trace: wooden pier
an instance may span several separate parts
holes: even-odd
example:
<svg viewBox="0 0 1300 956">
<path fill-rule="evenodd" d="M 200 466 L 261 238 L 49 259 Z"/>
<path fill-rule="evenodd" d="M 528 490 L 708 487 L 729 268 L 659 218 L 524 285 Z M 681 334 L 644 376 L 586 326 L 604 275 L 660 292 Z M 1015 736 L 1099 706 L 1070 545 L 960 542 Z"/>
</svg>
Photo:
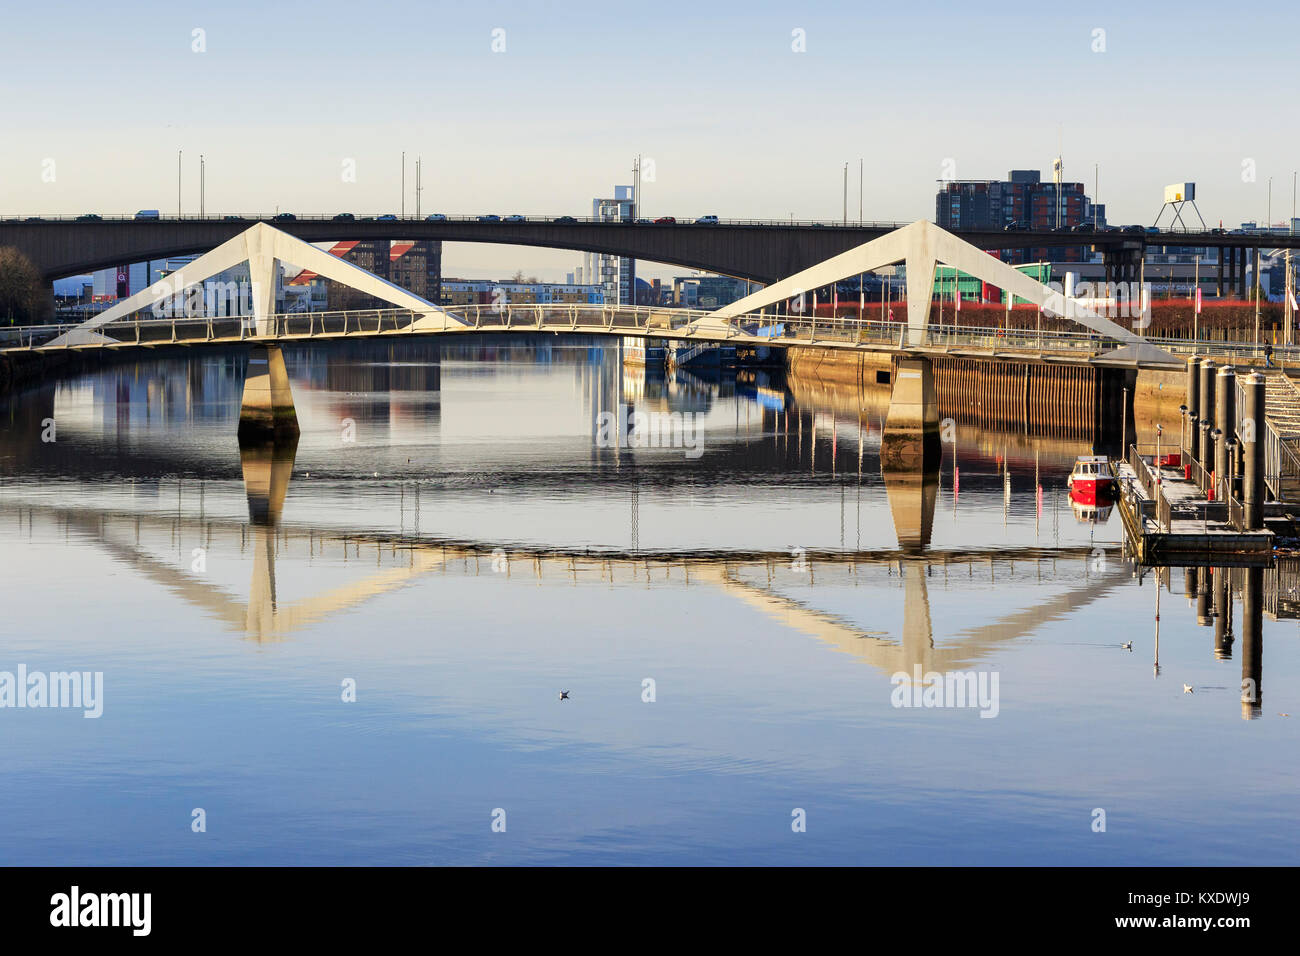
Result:
<svg viewBox="0 0 1300 956">
<path fill-rule="evenodd" d="M 1208 500 L 1196 481 L 1186 477 L 1182 464 L 1157 464 L 1154 456 L 1142 456 L 1131 446 L 1128 460 L 1117 464 L 1119 486 L 1117 503 L 1131 552 L 1141 564 L 1228 567 L 1272 567 L 1275 534 L 1269 530 L 1239 530 L 1240 518 L 1233 515 L 1231 502 Z"/>
</svg>

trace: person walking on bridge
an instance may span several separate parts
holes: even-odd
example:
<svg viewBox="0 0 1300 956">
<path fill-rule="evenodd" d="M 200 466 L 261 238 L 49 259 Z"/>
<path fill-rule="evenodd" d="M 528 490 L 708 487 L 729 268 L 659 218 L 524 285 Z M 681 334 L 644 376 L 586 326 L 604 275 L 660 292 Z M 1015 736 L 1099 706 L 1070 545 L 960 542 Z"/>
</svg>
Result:
<svg viewBox="0 0 1300 956">
<path fill-rule="evenodd" d="M 1272 360 L 1273 350 L 1271 343 L 1266 343 L 1264 348 L 1265 368 L 1274 368 Z"/>
</svg>

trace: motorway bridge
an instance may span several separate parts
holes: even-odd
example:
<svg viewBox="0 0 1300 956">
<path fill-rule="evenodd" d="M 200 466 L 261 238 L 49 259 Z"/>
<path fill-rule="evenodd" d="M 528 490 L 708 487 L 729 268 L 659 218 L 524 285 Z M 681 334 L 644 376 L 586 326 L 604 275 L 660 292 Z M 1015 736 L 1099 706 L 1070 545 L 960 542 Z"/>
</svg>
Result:
<svg viewBox="0 0 1300 956">
<path fill-rule="evenodd" d="M 13 246 L 24 252 L 50 281 L 124 264 L 207 252 L 260 222 L 311 243 L 350 240 L 393 239 L 491 243 L 575 250 L 629 257 L 769 283 L 796 273 L 900 228 L 904 223 L 825 223 L 806 221 L 725 220 L 706 224 L 684 221 L 610 221 L 575 217 L 539 218 L 516 216 L 359 217 L 346 214 L 305 216 L 255 214 L 193 216 L 140 219 L 128 216 L 33 217 L 0 219 L 0 247 Z M 1133 281 L 1144 249 L 1160 247 L 1218 247 L 1226 250 L 1220 270 L 1220 288 L 1226 266 L 1228 286 L 1243 289 L 1247 249 L 1300 248 L 1300 236 L 1223 231 L 1128 231 L 1113 229 L 1083 231 L 1045 230 L 983 231 L 955 230 L 952 234 L 981 249 L 1031 249 L 1091 245 L 1102 251 L 1115 281 Z"/>
</svg>

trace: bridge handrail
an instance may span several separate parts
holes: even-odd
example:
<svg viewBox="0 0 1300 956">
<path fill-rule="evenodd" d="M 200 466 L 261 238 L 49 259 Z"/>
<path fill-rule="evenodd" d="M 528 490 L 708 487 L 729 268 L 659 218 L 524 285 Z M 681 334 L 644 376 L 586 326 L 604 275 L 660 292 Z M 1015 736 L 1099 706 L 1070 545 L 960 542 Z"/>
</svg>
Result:
<svg viewBox="0 0 1300 956">
<path fill-rule="evenodd" d="M 347 333 L 412 330 L 416 316 L 447 313 L 450 317 L 436 330 L 456 331 L 459 319 L 475 329 L 532 328 L 583 331 L 583 325 L 667 338 L 680 331 L 683 338 L 755 341 L 897 346 L 905 343 L 906 321 L 842 315 L 825 316 L 807 312 L 777 313 L 766 309 L 732 318 L 726 330 L 713 334 L 706 324 L 699 330 L 686 328 L 713 319 L 714 311 L 666 306 L 616 306 L 594 303 L 503 303 L 456 304 L 426 314 L 402 308 L 278 313 L 269 317 L 274 328 L 293 335 L 327 334 L 336 323 Z M 1037 356 L 1065 352 L 1091 358 L 1120 343 L 1112 337 L 1086 329 L 1068 331 L 953 324 L 932 322 L 920 347 Z M 194 338 L 209 340 L 221 338 L 214 326 L 235 322 L 237 316 L 210 316 L 200 313 L 173 318 L 141 310 L 98 329 L 106 335 L 125 328 L 138 340 L 159 324 L 179 331 L 201 325 Z M 30 348 L 79 326 L 80 322 L 0 327 L 0 348 Z M 1223 343 L 1194 343 L 1151 337 L 1147 342 L 1174 352 L 1193 351 L 1225 358 L 1253 353 L 1253 347 L 1225 347 Z M 1276 348 L 1278 357 L 1293 356 L 1300 362 L 1300 346 Z"/>
</svg>

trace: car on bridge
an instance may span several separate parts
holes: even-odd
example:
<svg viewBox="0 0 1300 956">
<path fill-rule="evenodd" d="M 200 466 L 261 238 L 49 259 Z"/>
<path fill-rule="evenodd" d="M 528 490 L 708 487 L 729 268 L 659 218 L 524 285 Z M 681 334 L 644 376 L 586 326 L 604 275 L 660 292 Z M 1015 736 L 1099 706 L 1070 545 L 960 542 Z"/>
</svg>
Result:
<svg viewBox="0 0 1300 956">
<path fill-rule="evenodd" d="M 665 217 L 660 217 L 654 220 L 654 224 L 674 224 L 678 221 L 674 217 L 670 216 L 663 216 Z"/>
<path fill-rule="evenodd" d="M 446 215 L 439 213 L 434 213 L 426 217 L 426 221 L 433 222 L 445 222 L 447 219 Z"/>
<path fill-rule="evenodd" d="M 134 217 L 137 220 L 156 220 L 160 218 L 159 210 L 154 209 L 150 210 L 141 210 L 136 213 Z"/>
<path fill-rule="evenodd" d="M 501 217 L 497 215 L 489 214 L 478 216 L 477 222 L 497 222 L 501 221 Z"/>
<path fill-rule="evenodd" d="M 377 221 L 396 221 L 398 217 L 394 214 L 385 214 L 377 217 Z"/>
<path fill-rule="evenodd" d="M 355 216 L 350 213 L 341 213 L 333 216 L 333 221 L 355 221 Z"/>
<path fill-rule="evenodd" d="M 507 217 L 505 221 L 507 222 L 516 223 L 527 222 L 526 217 L 518 214 L 514 214 Z"/>
<path fill-rule="evenodd" d="M 576 223 L 577 221 L 575 217 L 567 215 L 561 216 L 552 220 L 553 223 Z"/>
<path fill-rule="evenodd" d="M 279 213 L 274 216 L 274 221 L 293 221 L 297 218 L 295 214 L 284 212 L 286 213 Z"/>
<path fill-rule="evenodd" d="M 84 214 L 76 217 L 76 221 L 80 222 L 93 221 L 101 221 L 102 217 L 96 214 Z"/>
<path fill-rule="evenodd" d="M 232 222 L 242 222 L 247 221 L 245 217 L 233 215 L 227 215 L 223 217 L 223 221 Z"/>
<path fill-rule="evenodd" d="M 715 225 L 719 223 L 719 218 L 715 215 L 707 215 L 699 217 L 695 220 L 695 224 L 711 225 Z"/>
</svg>

